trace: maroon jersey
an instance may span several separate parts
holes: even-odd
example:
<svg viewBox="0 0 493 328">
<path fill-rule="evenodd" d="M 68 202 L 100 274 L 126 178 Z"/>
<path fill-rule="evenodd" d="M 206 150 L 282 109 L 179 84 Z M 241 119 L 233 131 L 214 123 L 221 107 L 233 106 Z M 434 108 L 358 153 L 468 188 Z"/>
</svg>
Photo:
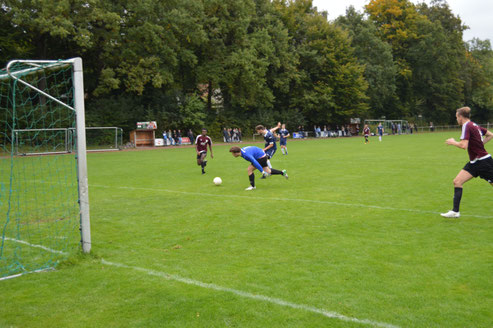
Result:
<svg viewBox="0 0 493 328">
<path fill-rule="evenodd" d="M 468 152 L 471 163 L 475 163 L 478 159 L 480 160 L 486 158 L 490 156 L 484 147 L 483 141 L 483 137 L 487 132 L 487 130 L 477 125 L 471 121 L 469 121 L 463 125 L 462 128 L 461 140 L 468 140 Z"/>
<path fill-rule="evenodd" d="M 198 152 L 206 152 L 207 150 L 207 144 L 209 144 L 211 148 L 212 144 L 211 137 L 207 136 L 198 135 L 195 142 L 196 143 L 196 147 Z"/>
<path fill-rule="evenodd" d="M 363 130 L 365 136 L 369 136 L 370 132 L 370 128 L 368 127 Z"/>
</svg>

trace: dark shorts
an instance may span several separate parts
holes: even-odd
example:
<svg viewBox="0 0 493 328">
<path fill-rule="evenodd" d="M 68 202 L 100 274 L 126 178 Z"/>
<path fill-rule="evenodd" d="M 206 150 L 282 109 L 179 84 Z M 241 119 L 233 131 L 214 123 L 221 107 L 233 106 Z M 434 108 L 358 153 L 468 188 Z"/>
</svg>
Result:
<svg viewBox="0 0 493 328">
<path fill-rule="evenodd" d="M 282 139 L 281 137 L 280 141 L 280 145 L 282 146 L 286 146 L 287 144 L 287 139 Z"/>
<path fill-rule="evenodd" d="M 268 160 L 268 156 L 265 156 L 257 160 L 258 162 L 262 168 L 267 167 L 268 167 L 267 160 Z"/>
<path fill-rule="evenodd" d="M 204 155 L 204 158 L 207 154 L 207 152 L 206 151 L 202 151 L 197 155 L 197 159 L 201 159 L 202 155 Z"/>
<path fill-rule="evenodd" d="M 265 152 L 267 155 L 268 159 L 272 158 L 274 155 L 276 151 L 276 149 L 275 148 L 271 148 L 266 151 Z"/>
<path fill-rule="evenodd" d="M 493 183 L 493 158 L 491 157 L 481 160 L 476 161 L 478 162 L 472 163 L 468 162 L 464 167 L 463 169 L 468 172 L 474 177 L 479 177 L 489 182 L 489 183 Z"/>
</svg>

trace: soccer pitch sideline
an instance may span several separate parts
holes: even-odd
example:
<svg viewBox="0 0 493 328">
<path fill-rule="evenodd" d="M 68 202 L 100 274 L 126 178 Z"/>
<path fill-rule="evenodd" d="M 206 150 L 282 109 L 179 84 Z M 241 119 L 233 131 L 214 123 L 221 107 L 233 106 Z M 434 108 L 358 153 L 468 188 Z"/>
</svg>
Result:
<svg viewBox="0 0 493 328">
<path fill-rule="evenodd" d="M 365 146 L 363 138 L 288 141 L 289 155 L 283 156 L 279 150 L 271 161 L 274 168 L 288 170 L 289 180 L 276 175 L 262 181 L 256 173 L 257 190 L 248 191 L 247 162 L 241 158 L 235 158 L 228 152 L 230 145 L 213 145 L 214 159 L 208 157 L 207 174 L 201 175 L 193 148 L 88 154 L 93 252 L 87 256 L 74 253 L 54 271 L 32 274 L 0 282 L 0 327 L 440 327 L 493 327 L 493 188 L 483 180 L 475 179 L 465 185 L 460 219 L 443 219 L 438 214 L 451 209 L 453 192 L 452 180 L 467 161 L 467 152 L 444 144 L 448 137 L 458 138 L 460 132 L 388 136 L 380 143 L 375 136 Z M 216 187 L 211 181 L 218 175 L 224 183 Z M 485 147 L 492 153 L 492 144 Z"/>
</svg>

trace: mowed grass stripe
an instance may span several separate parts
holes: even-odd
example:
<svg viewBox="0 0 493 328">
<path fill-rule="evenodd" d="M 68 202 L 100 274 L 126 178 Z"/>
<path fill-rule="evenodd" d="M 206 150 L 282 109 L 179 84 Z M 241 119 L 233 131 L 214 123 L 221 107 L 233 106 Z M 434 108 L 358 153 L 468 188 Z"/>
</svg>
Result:
<svg viewBox="0 0 493 328">
<path fill-rule="evenodd" d="M 115 189 L 113 188 L 132 190 L 150 191 L 153 192 L 163 192 L 175 194 L 182 194 L 189 195 L 225 198 L 239 198 L 260 200 L 269 202 L 272 201 L 301 202 L 323 204 L 338 206 L 354 207 L 393 211 L 402 211 L 426 214 L 440 214 L 440 212 L 416 209 L 402 208 L 396 208 L 384 206 L 372 205 L 367 204 L 347 203 L 319 200 L 296 198 L 263 197 L 235 195 L 219 194 L 214 194 L 199 192 L 190 192 L 184 191 L 155 188 L 120 186 L 108 186 L 91 184 L 90 187 L 105 188 Z M 486 219 L 493 218 L 493 216 L 486 216 L 470 214 L 463 214 L 462 217 L 484 218 Z"/>
</svg>

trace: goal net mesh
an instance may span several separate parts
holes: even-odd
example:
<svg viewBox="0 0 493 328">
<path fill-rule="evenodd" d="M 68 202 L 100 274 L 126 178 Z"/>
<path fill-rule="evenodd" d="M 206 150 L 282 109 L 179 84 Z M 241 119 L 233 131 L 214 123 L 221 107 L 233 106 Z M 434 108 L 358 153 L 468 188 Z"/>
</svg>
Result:
<svg viewBox="0 0 493 328">
<path fill-rule="evenodd" d="M 0 70 L 0 278 L 22 273 L 37 271 L 54 266 L 76 248 L 80 239 L 77 170 L 76 152 L 66 152 L 67 141 L 75 149 L 75 136 L 68 136 L 66 130 L 76 126 L 76 116 L 73 107 L 74 94 L 73 81 L 73 64 L 60 63 L 35 64 L 17 63 L 8 70 Z M 21 81 L 27 82 L 29 86 L 25 85 Z"/>
</svg>

